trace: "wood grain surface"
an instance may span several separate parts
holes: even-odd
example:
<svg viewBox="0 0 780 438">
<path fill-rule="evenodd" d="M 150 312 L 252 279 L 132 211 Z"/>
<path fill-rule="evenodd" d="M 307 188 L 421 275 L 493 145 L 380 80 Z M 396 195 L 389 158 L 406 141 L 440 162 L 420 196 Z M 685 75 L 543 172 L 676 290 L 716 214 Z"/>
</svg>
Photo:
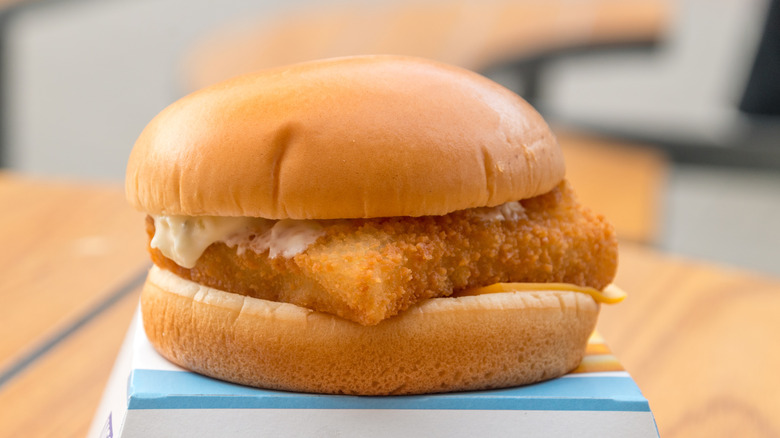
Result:
<svg viewBox="0 0 780 438">
<path fill-rule="evenodd" d="M 618 306 L 605 307 L 600 318 L 599 329 L 616 355 L 632 375 L 648 400 L 656 418 L 662 437 L 780 437 L 780 348 L 780 280 L 723 266 L 696 262 L 652 251 L 640 246 L 624 244 L 621 249 L 621 259 L 617 283 L 629 292 L 629 297 Z"/>
<path fill-rule="evenodd" d="M 137 307 L 141 288 L 135 288 L 132 292 L 123 296 L 115 305 L 98 315 L 82 328 L 64 340 L 38 359 L 0 389 L 0 437 L 85 437 L 134 312 Z"/>
<path fill-rule="evenodd" d="M 132 210 L 124 200 L 123 190 L 119 185 L 107 186 L 94 184 L 41 181 L 9 174 L 0 174 L 0 205 L 4 206 L 0 219 L 0 235 L 2 239 L 0 262 L 4 275 L 0 276 L 0 322 L 0 371 L 13 366 L 13 362 L 50 339 L 98 306 L 117 287 L 126 282 L 144 266 L 149 264 L 145 248 L 142 214 Z"/>
</svg>

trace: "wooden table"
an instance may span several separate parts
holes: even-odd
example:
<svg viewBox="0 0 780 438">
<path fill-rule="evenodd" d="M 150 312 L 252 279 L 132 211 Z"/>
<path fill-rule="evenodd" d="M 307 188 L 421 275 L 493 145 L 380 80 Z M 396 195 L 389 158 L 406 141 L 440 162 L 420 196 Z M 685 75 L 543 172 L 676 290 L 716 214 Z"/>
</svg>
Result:
<svg viewBox="0 0 780 438">
<path fill-rule="evenodd" d="M 0 437 L 84 436 L 98 402 L 116 354 L 137 303 L 139 287 L 148 263 L 145 252 L 142 215 L 126 207 L 121 187 L 35 179 L 0 173 L 0 236 L 3 240 L 0 249 L 0 301 Z M 780 280 L 733 269 L 685 260 L 660 253 L 640 245 L 624 243 L 618 282 L 631 294 L 624 303 L 603 309 L 599 329 L 647 397 L 663 437 L 720 436 L 780 436 L 780 417 L 776 415 L 780 400 L 780 354 L 777 349 L 780 326 Z"/>
</svg>

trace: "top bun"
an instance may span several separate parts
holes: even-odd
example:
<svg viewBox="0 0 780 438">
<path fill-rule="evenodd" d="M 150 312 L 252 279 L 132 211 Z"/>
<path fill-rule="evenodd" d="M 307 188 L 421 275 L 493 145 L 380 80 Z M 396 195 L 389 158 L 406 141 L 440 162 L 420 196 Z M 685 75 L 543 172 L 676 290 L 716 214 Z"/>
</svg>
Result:
<svg viewBox="0 0 780 438">
<path fill-rule="evenodd" d="M 492 206 L 549 192 L 564 176 L 563 154 L 544 120 L 527 102 L 503 87 L 476 73 L 423 59 L 393 56 L 360 56 L 304 63 L 241 76 L 192 93 L 166 108 L 149 123 L 136 142 L 127 166 L 126 193 L 134 207 L 152 214 L 246 216 L 274 219 L 323 219 L 439 215 L 466 208 Z"/>
</svg>

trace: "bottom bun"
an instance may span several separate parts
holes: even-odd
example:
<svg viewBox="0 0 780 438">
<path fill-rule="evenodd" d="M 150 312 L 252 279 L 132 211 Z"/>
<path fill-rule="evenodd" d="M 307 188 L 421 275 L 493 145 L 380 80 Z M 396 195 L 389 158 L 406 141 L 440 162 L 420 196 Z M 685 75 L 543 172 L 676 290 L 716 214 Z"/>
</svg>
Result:
<svg viewBox="0 0 780 438">
<path fill-rule="evenodd" d="M 513 292 L 431 299 L 375 326 L 362 326 L 343 319 L 290 304 L 257 299 L 206 287 L 154 267 L 150 270 L 141 298 L 144 326 L 149 340 L 164 357 L 187 369 L 220 379 L 257 387 L 304 392 L 365 395 L 413 394 L 496 388 L 522 385 L 558 377 L 577 367 L 582 359 L 588 338 L 595 326 L 600 306 L 587 294 L 565 291 Z"/>
</svg>

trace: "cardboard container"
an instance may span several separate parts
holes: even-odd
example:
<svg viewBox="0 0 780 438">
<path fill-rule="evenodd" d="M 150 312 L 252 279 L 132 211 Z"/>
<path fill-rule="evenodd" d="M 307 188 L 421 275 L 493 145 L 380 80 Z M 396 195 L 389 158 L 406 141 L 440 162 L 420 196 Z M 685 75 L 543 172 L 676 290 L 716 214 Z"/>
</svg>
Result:
<svg viewBox="0 0 780 438">
<path fill-rule="evenodd" d="M 581 366 L 571 374 L 549 381 L 528 386 L 496 390 L 412 396 L 370 397 L 319 395 L 257 389 L 223 382 L 186 371 L 168 362 L 156 353 L 145 336 L 137 313 L 118 358 L 89 434 L 89 438 L 217 437 L 430 437 L 520 436 L 531 437 L 577 436 L 582 437 L 658 437 L 657 429 L 647 401 L 598 335 L 591 337 L 586 356 Z"/>
</svg>

